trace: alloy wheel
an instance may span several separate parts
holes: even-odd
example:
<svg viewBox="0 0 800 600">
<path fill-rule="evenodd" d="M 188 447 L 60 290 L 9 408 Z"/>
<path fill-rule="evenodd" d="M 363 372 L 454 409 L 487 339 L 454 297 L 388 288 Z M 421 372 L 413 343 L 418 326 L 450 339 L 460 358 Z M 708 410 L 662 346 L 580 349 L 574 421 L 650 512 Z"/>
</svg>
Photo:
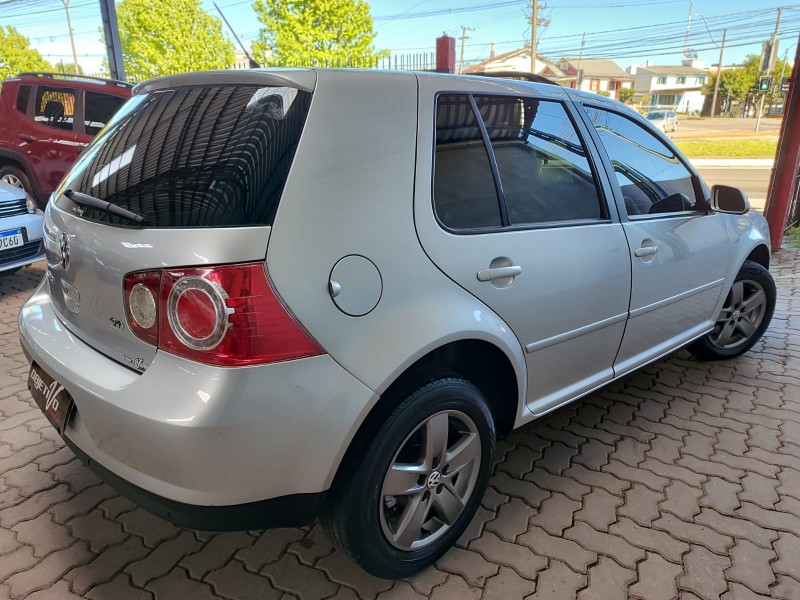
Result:
<svg viewBox="0 0 800 600">
<path fill-rule="evenodd" d="M 380 499 L 380 520 L 384 535 L 395 548 L 408 551 L 427 547 L 438 539 L 455 524 L 471 497 L 480 471 L 481 455 L 481 440 L 475 423 L 463 411 L 445 410 L 430 416 L 406 438 L 395 455 L 384 478 Z"/>
<path fill-rule="evenodd" d="M 0 177 L 0 181 L 24 190 L 24 186 L 21 180 L 17 177 L 10 173 L 8 173 Z"/>
<path fill-rule="evenodd" d="M 758 330 L 764 318 L 767 305 L 767 295 L 762 285 L 754 280 L 745 279 L 735 281 L 726 299 L 714 329 L 709 337 L 709 341 L 719 349 L 731 349 L 746 343 Z"/>
</svg>

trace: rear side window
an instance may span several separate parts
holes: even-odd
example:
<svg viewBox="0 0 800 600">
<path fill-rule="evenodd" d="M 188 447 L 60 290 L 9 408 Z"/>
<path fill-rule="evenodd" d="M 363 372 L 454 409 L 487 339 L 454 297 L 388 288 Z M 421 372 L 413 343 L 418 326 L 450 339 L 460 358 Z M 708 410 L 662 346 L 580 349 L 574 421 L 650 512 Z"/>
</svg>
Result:
<svg viewBox="0 0 800 600">
<path fill-rule="evenodd" d="M 35 121 L 49 127 L 63 130 L 72 131 L 73 127 L 75 103 L 75 90 L 69 88 L 38 86 L 37 90 L 34 117 Z"/>
<path fill-rule="evenodd" d="M 30 95 L 32 85 L 20 85 L 18 91 L 15 105 L 17 110 L 22 113 L 27 115 L 27 111 Z"/>
<path fill-rule="evenodd" d="M 504 96 L 474 96 L 486 127 L 498 168 L 504 198 L 511 226 L 522 226 L 554 222 L 582 220 L 598 220 L 603 218 L 600 200 L 585 149 L 561 102 Z"/>
<path fill-rule="evenodd" d="M 440 95 L 437 101 L 435 165 L 434 170 L 434 205 L 437 217 L 446 228 L 463 230 L 488 228 L 501 226 L 500 208 L 489 158 L 474 111 L 467 95 Z"/>
<path fill-rule="evenodd" d="M 133 97 L 111 120 L 103 133 L 96 138 L 68 174 L 62 189 L 71 189 L 111 203 L 144 217 L 143 227 L 218 227 L 272 224 L 310 105 L 311 94 L 289 87 L 210 86 L 180 88 Z M 137 225 L 123 217 L 82 205 L 79 211 L 89 220 L 126 226 Z M 69 209 L 74 208 L 71 201 L 62 195 L 58 204 Z"/>
<path fill-rule="evenodd" d="M 123 98 L 112 95 L 86 91 L 85 94 L 85 132 L 90 135 L 95 136 L 119 109 L 125 101 Z"/>
</svg>

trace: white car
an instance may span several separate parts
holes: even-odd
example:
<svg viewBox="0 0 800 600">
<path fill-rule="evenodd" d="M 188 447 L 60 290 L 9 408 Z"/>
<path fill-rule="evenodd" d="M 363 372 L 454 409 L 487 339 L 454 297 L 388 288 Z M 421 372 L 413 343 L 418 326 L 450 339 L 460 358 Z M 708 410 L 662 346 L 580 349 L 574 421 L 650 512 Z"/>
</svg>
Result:
<svg viewBox="0 0 800 600">
<path fill-rule="evenodd" d="M 550 84 L 432 74 L 319 70 L 193 72 L 143 83 L 72 167 L 46 208 L 47 274 L 19 316 L 21 344 L 31 364 L 30 393 L 72 450 L 115 487 L 177 524 L 213 530 L 305 525 L 319 517 L 333 541 L 368 572 L 381 577 L 405 577 L 433 563 L 458 539 L 474 515 L 491 476 L 496 438 L 682 347 L 705 359 L 733 358 L 753 347 L 769 324 L 775 302 L 766 223 L 737 188 L 707 186 L 673 144 L 640 115 L 616 101 Z"/>
<path fill-rule="evenodd" d="M 43 213 L 38 208 L 34 200 L 20 188 L 0 181 L 0 276 L 11 274 L 26 266 L 44 258 L 45 254 L 42 242 L 43 230 Z"/>
<path fill-rule="evenodd" d="M 666 133 L 667 131 L 674 132 L 678 130 L 678 121 L 676 113 L 671 110 L 660 110 L 648 112 L 645 116 L 646 119 L 651 122 L 652 125 Z"/>
</svg>

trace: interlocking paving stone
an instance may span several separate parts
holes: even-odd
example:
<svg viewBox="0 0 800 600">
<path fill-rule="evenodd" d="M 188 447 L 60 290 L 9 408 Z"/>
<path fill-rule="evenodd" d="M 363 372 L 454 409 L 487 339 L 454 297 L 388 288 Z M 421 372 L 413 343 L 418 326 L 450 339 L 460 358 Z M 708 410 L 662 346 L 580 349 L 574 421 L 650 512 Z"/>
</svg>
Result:
<svg viewBox="0 0 800 600">
<path fill-rule="evenodd" d="M 774 257 L 773 271 L 780 290 L 773 324 L 762 341 L 743 357 L 725 362 L 700 363 L 681 351 L 523 428 L 498 444 L 497 465 L 480 512 L 457 543 L 460 547 L 420 574 L 400 582 L 377 580 L 361 572 L 330 544 L 320 527 L 220 534 L 183 530 L 151 515 L 100 482 L 64 445 L 26 392 L 27 364 L 17 342 L 16 313 L 44 273 L 41 264 L 0 280 L 0 596 L 14 600 L 83 597 L 93 600 L 212 598 L 383 600 L 434 598 L 498 600 L 559 598 L 669 600 L 774 598 L 788 600 L 800 599 L 800 303 L 800 251 L 786 249 Z"/>
</svg>

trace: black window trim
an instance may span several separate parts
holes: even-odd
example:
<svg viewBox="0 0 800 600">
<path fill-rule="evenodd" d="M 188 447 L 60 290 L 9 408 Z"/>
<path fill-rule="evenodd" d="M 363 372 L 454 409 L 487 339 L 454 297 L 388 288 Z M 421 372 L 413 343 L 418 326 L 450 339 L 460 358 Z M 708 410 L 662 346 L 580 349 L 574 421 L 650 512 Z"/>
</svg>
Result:
<svg viewBox="0 0 800 600">
<path fill-rule="evenodd" d="M 455 235 L 484 235 L 490 233 L 498 233 L 604 225 L 613 223 L 608 196 L 598 174 L 598 166 L 593 153 L 570 108 L 572 104 L 568 98 L 558 97 L 539 96 L 521 92 L 513 92 L 450 90 L 439 90 L 434 94 L 433 105 L 432 169 L 431 170 L 431 208 L 437 224 L 448 233 Z M 501 197 L 502 185 L 496 160 L 485 124 L 474 99 L 474 95 L 519 98 L 528 98 L 540 101 L 548 101 L 560 103 L 585 151 L 599 201 L 601 215 L 600 219 L 580 219 L 565 221 L 554 221 L 516 225 L 510 224 L 504 195 Z M 438 103 L 439 97 L 447 95 L 467 96 L 476 119 L 489 158 L 491 171 L 495 181 L 495 188 L 500 206 L 501 226 L 495 226 L 463 229 L 455 229 L 447 226 L 440 220 L 436 210 L 434 189 L 436 162 L 436 132 Z M 605 168 L 601 163 L 600 168 Z"/>
<path fill-rule="evenodd" d="M 661 137 L 660 132 L 645 119 L 637 119 L 612 106 L 605 105 L 601 102 L 581 100 L 580 104 L 586 116 L 587 123 L 597 131 L 585 108 L 591 108 L 612 113 L 626 119 L 651 134 L 655 133 L 654 137 L 674 153 L 677 159 L 690 175 L 696 201 L 694 210 L 642 215 L 628 215 L 624 205 L 619 208 L 621 217 L 625 217 L 630 221 L 656 220 L 681 216 L 703 216 L 711 214 L 709 199 L 706 198 L 699 176 L 693 167 L 669 138 L 665 136 Z M 611 159 L 598 135 L 597 151 L 602 153 L 611 165 Z M 615 190 L 621 190 L 615 176 L 611 182 Z"/>
</svg>

